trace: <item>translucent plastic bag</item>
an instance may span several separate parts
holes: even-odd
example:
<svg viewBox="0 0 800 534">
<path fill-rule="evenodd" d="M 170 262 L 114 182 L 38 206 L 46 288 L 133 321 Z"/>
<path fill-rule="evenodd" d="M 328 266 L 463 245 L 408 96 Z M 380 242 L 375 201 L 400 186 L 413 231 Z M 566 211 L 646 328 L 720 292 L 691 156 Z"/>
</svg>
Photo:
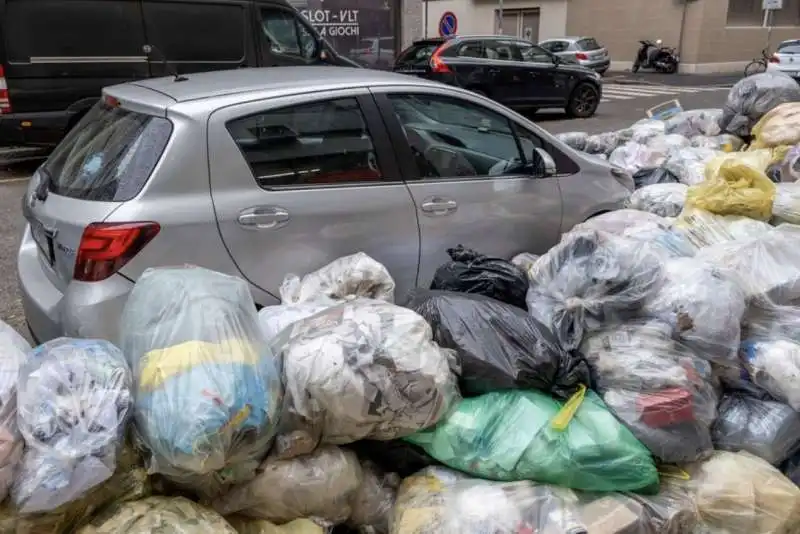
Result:
<svg viewBox="0 0 800 534">
<path fill-rule="evenodd" d="M 776 151 L 769 149 L 758 149 L 742 152 L 722 153 L 717 155 L 708 161 L 705 167 L 704 174 L 705 179 L 712 180 L 718 177 L 722 166 L 727 163 L 734 163 L 748 166 L 764 173 L 769 165 L 776 160 Z"/>
<path fill-rule="evenodd" d="M 698 135 L 709 136 L 714 136 L 720 134 L 719 120 L 721 119 L 723 113 L 722 109 L 695 109 L 680 112 L 668 119 L 665 125 L 665 133 L 670 134 L 677 134 L 687 138 L 693 137 Z"/>
<path fill-rule="evenodd" d="M 673 327 L 674 335 L 701 358 L 727 365 L 734 365 L 737 361 L 741 332 L 741 322 L 746 310 L 745 294 L 733 276 L 709 262 L 694 258 L 676 258 L 665 261 L 666 282 L 644 307 L 644 315 L 660 319 Z"/>
<path fill-rule="evenodd" d="M 647 141 L 647 147 L 658 152 L 668 156 L 668 155 L 686 148 L 690 146 L 690 142 L 688 138 L 684 136 L 676 134 L 666 134 L 664 135 L 654 136 Z"/>
<path fill-rule="evenodd" d="M 448 466 L 485 479 L 506 481 L 529 480 L 591 491 L 643 490 L 658 484 L 658 475 L 648 450 L 623 426 L 613 416 L 594 392 L 583 389 L 565 404 L 535 390 L 519 390 L 489 393 L 481 396 L 462 400 L 455 411 L 434 428 L 420 432 L 405 439 L 422 447 L 432 456 Z"/>
<path fill-rule="evenodd" d="M 722 215 L 740 215 L 759 220 L 768 220 L 772 215 L 772 205 L 775 194 L 775 186 L 764 173 L 748 165 L 729 160 L 722 163 L 715 178 L 711 178 L 705 182 L 690 188 L 687 193 L 686 204 L 699 209 Z"/>
<path fill-rule="evenodd" d="M 638 242 L 645 248 L 659 257 L 663 262 L 671 259 L 678 258 L 692 257 L 696 254 L 696 249 L 688 239 L 684 236 L 682 232 L 676 229 L 664 229 L 654 224 L 641 225 L 633 226 L 622 233 L 622 236 Z"/>
<path fill-rule="evenodd" d="M 586 147 L 589 134 L 582 132 L 566 132 L 555 135 L 561 141 L 575 150 L 584 151 Z"/>
<path fill-rule="evenodd" d="M 76 534 L 237 534 L 236 530 L 221 516 L 215 512 L 183 497 L 150 497 L 141 500 L 119 504 L 103 510 L 90 524 L 80 529 Z"/>
<path fill-rule="evenodd" d="M 705 178 L 705 171 L 707 164 L 715 158 L 719 153 L 715 150 L 708 148 L 701 148 L 687 147 L 670 153 L 668 158 L 664 163 L 663 168 L 676 177 L 679 182 L 689 186 L 697 185 L 703 182 Z"/>
<path fill-rule="evenodd" d="M 683 208 L 688 187 L 686 185 L 677 183 L 658 183 L 660 184 L 649 185 L 633 192 L 629 200 L 630 208 L 646 211 L 664 217 L 675 217 L 679 215 Z"/>
<path fill-rule="evenodd" d="M 636 190 L 655 184 L 672 184 L 679 183 L 678 178 L 670 171 L 661 166 L 660 167 L 642 168 L 637 171 L 633 174 L 634 185 Z"/>
<path fill-rule="evenodd" d="M 772 206 L 772 215 L 777 223 L 787 222 L 794 224 L 800 224 L 800 183 L 780 183 L 776 185 L 776 194 Z"/>
<path fill-rule="evenodd" d="M 308 519 L 298 519 L 279 526 L 265 520 L 248 518 L 243 516 L 232 516 L 225 518 L 230 525 L 235 529 L 238 534 L 326 534 L 326 530 L 314 522 Z"/>
<path fill-rule="evenodd" d="M 528 272 L 534 265 L 540 256 L 535 254 L 527 253 L 524 252 L 517 255 L 512 258 L 511 263 L 515 265 L 530 275 Z"/>
<path fill-rule="evenodd" d="M 779 161 L 773 161 L 768 170 L 768 175 L 773 179 L 778 182 L 792 183 L 800 180 L 800 144 L 787 148 L 783 158 Z"/>
<path fill-rule="evenodd" d="M 441 347 L 454 350 L 459 360 L 461 390 L 466 394 L 479 394 L 491 391 L 509 389 L 538 389 L 566 399 L 574 393 L 581 384 L 589 384 L 589 370 L 581 355 L 562 350 L 549 328 L 518 308 L 484 296 L 437 291 L 415 290 L 410 296 L 407 306 L 417 312 L 431 325 L 435 342 Z"/>
<path fill-rule="evenodd" d="M 591 135 L 587 138 L 584 150 L 585 151 L 590 154 L 602 154 L 609 155 L 619 144 L 618 138 L 620 138 L 616 132 L 605 132 L 600 134 Z"/>
<path fill-rule="evenodd" d="M 768 223 L 741 216 L 728 216 L 718 215 L 702 210 L 685 208 L 675 225 L 678 230 L 698 249 L 713 245 L 735 241 L 746 241 L 763 236 L 771 232 L 772 228 Z"/>
<path fill-rule="evenodd" d="M 266 341 L 272 342 L 283 329 L 298 321 L 314 315 L 336 303 L 324 301 L 326 303 L 306 302 L 295 304 L 283 304 L 263 307 L 258 313 L 258 319 L 259 325 Z"/>
<path fill-rule="evenodd" d="M 123 441 L 125 426 L 133 408 L 131 373 L 120 350 L 107 341 L 60 338 L 35 348 L 21 370 L 18 391 L 18 422 L 27 447 L 11 490 L 13 504 L 23 513 L 48 512 L 78 498 L 113 475 Z"/>
<path fill-rule="evenodd" d="M 588 334 L 581 348 L 592 368 L 596 388 L 608 407 L 627 428 L 658 458 L 667 463 L 694 461 L 705 456 L 713 449 L 710 428 L 716 416 L 717 398 L 712 381 L 711 367 L 684 347 L 671 339 L 671 328 L 663 323 L 647 322 L 616 326 Z"/>
<path fill-rule="evenodd" d="M 797 126 L 800 122 L 800 103 L 795 101 L 781 104 L 771 109 L 756 123 L 751 132 L 754 139 L 751 144 L 751 148 L 769 148 L 784 145 L 792 145 L 800 143 L 800 131 Z"/>
<path fill-rule="evenodd" d="M 718 451 L 708 460 L 691 467 L 689 471 L 697 505 L 702 521 L 712 528 L 728 534 L 779 534 L 795 532 L 800 525 L 800 489 L 765 461 L 746 452 L 735 453 Z"/>
<path fill-rule="evenodd" d="M 481 294 L 512 305 L 525 309 L 525 295 L 527 291 L 529 282 L 524 271 L 509 261 L 498 258 L 494 258 L 483 255 L 459 245 L 455 248 L 446 250 L 452 260 L 438 268 L 433 278 L 430 289 Z"/>
<path fill-rule="evenodd" d="M 281 284 L 280 295 L 283 304 L 292 304 L 329 299 L 336 301 L 349 297 L 365 297 L 388 302 L 394 302 L 395 283 L 386 267 L 363 252 L 341 257 L 300 279 L 297 275 L 288 275 Z"/>
<path fill-rule="evenodd" d="M 748 137 L 751 133 L 751 129 L 766 113 L 783 103 L 800 101 L 800 87 L 794 79 L 784 74 L 769 71 L 741 79 L 733 86 L 728 95 L 719 124 L 722 131 L 743 137 Z"/>
<path fill-rule="evenodd" d="M 122 348 L 132 366 L 137 394 L 135 418 L 137 433 L 150 454 L 149 469 L 210 498 L 224 490 L 224 486 L 251 478 L 270 446 L 279 414 L 282 395 L 279 368 L 260 331 L 254 303 L 247 283 L 241 279 L 196 267 L 148 269 L 140 278 L 129 296 L 122 318 L 123 325 Z"/>
<path fill-rule="evenodd" d="M 636 209 L 620 209 L 601 214 L 575 226 L 570 232 L 562 236 L 562 241 L 569 236 L 586 231 L 600 231 L 620 236 L 632 227 L 637 226 L 653 225 L 666 230 L 670 229 L 671 224 L 661 216 Z M 536 262 L 541 263 L 541 258 Z"/>
<path fill-rule="evenodd" d="M 651 138 L 665 134 L 666 125 L 665 121 L 653 119 L 643 119 L 633 124 L 631 127 L 632 132 L 631 141 L 639 143 L 646 144 Z"/>
<path fill-rule="evenodd" d="M 0 320 L 0 502 L 6 499 L 13 480 L 15 470 L 21 459 L 24 443 L 18 427 L 17 416 L 17 388 L 20 370 L 26 359 L 31 347 L 26 340 L 7 324 Z"/>
<path fill-rule="evenodd" d="M 725 396 L 719 406 L 719 415 L 713 427 L 713 436 L 715 448 L 734 452 L 746 451 L 774 465 L 778 465 L 788 459 L 791 454 L 800 449 L 800 414 L 785 404 L 753 398 L 740 393 Z"/>
<path fill-rule="evenodd" d="M 542 263 L 537 272 L 537 283 L 532 285 L 528 293 L 528 305 L 530 313 L 545 325 L 551 325 L 563 348 L 570 351 L 580 345 L 584 332 L 604 323 L 631 316 L 657 292 L 665 279 L 659 255 L 635 240 L 618 237 L 608 233 L 587 231 L 565 235 L 559 244 L 542 257 Z"/>
<path fill-rule="evenodd" d="M 332 525 L 345 522 L 351 515 L 351 503 L 364 479 L 361 466 L 355 454 L 335 446 L 322 446 L 310 454 L 286 460 L 266 459 L 256 479 L 233 488 L 212 505 L 222 516 L 236 513 L 250 517 L 268 520 L 279 524 L 302 518 L 313 518 L 324 525 Z"/>
<path fill-rule="evenodd" d="M 776 399 L 789 405 L 796 411 L 800 411 L 800 343 L 795 342 L 788 339 L 778 339 L 771 341 L 751 340 L 743 342 L 743 356 L 745 368 L 751 381 L 768 392 Z"/>
<path fill-rule="evenodd" d="M 395 473 L 384 473 L 376 465 L 369 462 L 362 462 L 363 481 L 351 501 L 351 511 L 350 518 L 347 523 L 350 527 L 369 534 L 388 534 L 390 527 L 390 523 L 398 488 L 401 481 L 399 476 Z"/>
<path fill-rule="evenodd" d="M 636 173 L 641 169 L 658 167 L 666 161 L 668 150 L 656 148 L 630 141 L 613 150 L 609 157 L 609 163 L 617 166 L 632 174 Z"/>
<path fill-rule="evenodd" d="M 700 250 L 698 254 L 732 275 L 743 289 L 748 300 L 760 302 L 769 305 L 785 305 L 800 298 L 800 249 L 797 245 L 800 234 L 800 227 L 784 224 L 749 240 L 724 242 Z"/>
<path fill-rule="evenodd" d="M 458 399 L 459 395 L 451 365 L 456 366 L 455 354 L 434 344 L 430 325 L 415 312 L 386 302 L 364 299 L 356 299 L 327 309 L 316 315 L 293 324 L 281 333 L 273 345 L 283 361 L 287 397 L 279 434 L 273 454 L 285 458 L 311 452 L 318 443 L 345 444 L 364 439 L 388 440 L 400 438 L 435 424 Z"/>
<path fill-rule="evenodd" d="M 729 152 L 735 152 L 742 149 L 744 142 L 741 138 L 730 134 L 721 134 L 713 136 L 706 136 L 700 135 L 692 137 L 690 141 L 692 147 L 701 148 L 708 148 L 716 151 Z"/>
</svg>

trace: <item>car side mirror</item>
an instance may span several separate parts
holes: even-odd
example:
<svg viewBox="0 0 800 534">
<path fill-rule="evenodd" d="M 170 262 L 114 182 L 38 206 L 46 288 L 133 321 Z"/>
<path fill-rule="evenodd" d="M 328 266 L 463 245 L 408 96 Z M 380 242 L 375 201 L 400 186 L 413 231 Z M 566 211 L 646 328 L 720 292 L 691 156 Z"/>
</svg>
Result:
<svg viewBox="0 0 800 534">
<path fill-rule="evenodd" d="M 534 148 L 531 154 L 530 163 L 531 171 L 531 175 L 538 178 L 543 178 L 553 176 L 557 173 L 556 163 L 550 154 L 541 148 Z"/>
</svg>

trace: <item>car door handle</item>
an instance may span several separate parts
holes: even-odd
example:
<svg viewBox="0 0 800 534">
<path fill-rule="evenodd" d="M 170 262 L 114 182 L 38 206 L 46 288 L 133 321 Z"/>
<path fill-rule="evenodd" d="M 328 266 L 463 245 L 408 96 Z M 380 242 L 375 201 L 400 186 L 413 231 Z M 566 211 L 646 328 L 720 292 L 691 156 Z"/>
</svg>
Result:
<svg viewBox="0 0 800 534">
<path fill-rule="evenodd" d="M 253 207 L 241 211 L 238 217 L 238 223 L 245 228 L 255 230 L 270 229 L 274 229 L 282 227 L 288 224 L 290 217 L 288 211 L 282 208 L 276 207 Z"/>
<path fill-rule="evenodd" d="M 426 214 L 433 216 L 439 216 L 451 214 L 457 210 L 457 202 L 453 200 L 441 198 L 434 198 L 425 201 L 421 206 L 421 210 Z"/>
</svg>

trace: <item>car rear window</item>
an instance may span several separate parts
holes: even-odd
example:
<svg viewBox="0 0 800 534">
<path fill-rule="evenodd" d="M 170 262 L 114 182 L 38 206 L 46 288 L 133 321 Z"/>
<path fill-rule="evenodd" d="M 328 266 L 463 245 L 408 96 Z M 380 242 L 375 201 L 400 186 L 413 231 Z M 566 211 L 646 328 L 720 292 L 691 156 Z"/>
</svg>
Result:
<svg viewBox="0 0 800 534">
<path fill-rule="evenodd" d="M 784 54 L 800 54 L 800 43 L 788 43 L 780 45 L 777 52 Z"/>
<path fill-rule="evenodd" d="M 55 194 L 83 200 L 102 201 L 127 201 L 136 196 L 147 181 L 160 158 L 171 135 L 173 125 L 167 119 L 135 112 L 101 101 L 93 107 L 56 148 L 42 168 L 49 182 L 49 190 Z"/>
<path fill-rule="evenodd" d="M 444 43 L 437 41 L 435 42 L 423 42 L 415 43 L 400 54 L 395 62 L 399 63 L 412 64 L 424 63 L 428 62 L 436 49 Z"/>
<path fill-rule="evenodd" d="M 586 38 L 577 41 L 576 43 L 579 49 L 583 51 L 588 51 L 597 50 L 602 48 L 597 42 L 594 38 Z"/>
</svg>

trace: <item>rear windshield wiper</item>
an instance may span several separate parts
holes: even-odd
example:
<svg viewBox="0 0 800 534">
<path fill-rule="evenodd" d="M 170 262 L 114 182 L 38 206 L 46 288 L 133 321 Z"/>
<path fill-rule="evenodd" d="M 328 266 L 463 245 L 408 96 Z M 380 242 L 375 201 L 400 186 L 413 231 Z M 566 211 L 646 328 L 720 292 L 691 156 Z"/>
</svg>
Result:
<svg viewBox="0 0 800 534">
<path fill-rule="evenodd" d="M 45 201 L 48 197 L 52 181 L 52 177 L 50 173 L 43 166 L 39 168 L 40 180 L 38 184 L 34 193 L 37 200 L 41 201 Z"/>
</svg>

